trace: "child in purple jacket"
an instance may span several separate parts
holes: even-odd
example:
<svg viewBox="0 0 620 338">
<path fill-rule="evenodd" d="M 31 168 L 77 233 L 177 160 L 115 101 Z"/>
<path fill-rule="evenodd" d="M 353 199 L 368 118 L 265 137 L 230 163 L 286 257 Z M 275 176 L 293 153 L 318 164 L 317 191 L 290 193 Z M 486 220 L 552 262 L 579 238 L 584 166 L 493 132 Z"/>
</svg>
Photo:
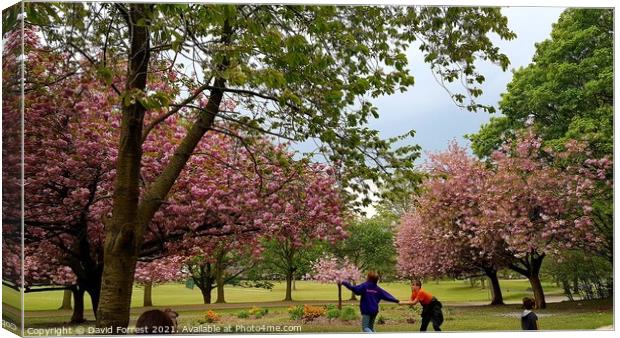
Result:
<svg viewBox="0 0 620 338">
<path fill-rule="evenodd" d="M 343 281 L 340 283 L 357 295 L 361 295 L 360 305 L 360 309 L 362 316 L 362 331 L 367 332 L 374 332 L 374 323 L 379 311 L 378 303 L 382 300 L 398 303 L 399 301 L 387 292 L 379 287 L 377 283 L 379 279 L 379 275 L 375 272 L 370 271 L 367 276 L 367 281 L 359 285 L 351 285 L 348 281 Z"/>
</svg>

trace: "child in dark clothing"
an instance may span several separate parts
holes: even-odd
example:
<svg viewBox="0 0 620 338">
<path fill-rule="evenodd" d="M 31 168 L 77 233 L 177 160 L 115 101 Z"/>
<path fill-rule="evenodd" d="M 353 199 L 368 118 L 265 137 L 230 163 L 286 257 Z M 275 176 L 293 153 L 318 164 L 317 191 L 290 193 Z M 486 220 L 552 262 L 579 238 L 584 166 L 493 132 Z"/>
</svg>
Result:
<svg viewBox="0 0 620 338">
<path fill-rule="evenodd" d="M 523 330 L 538 330 L 538 324 L 537 320 L 538 318 L 536 314 L 532 311 L 535 303 L 533 299 L 526 297 L 523 300 L 523 305 L 524 311 L 521 317 L 521 325 Z"/>
<path fill-rule="evenodd" d="M 367 332 L 374 332 L 374 323 L 379 311 L 378 303 L 382 300 L 398 303 L 398 300 L 377 285 L 379 278 L 378 274 L 375 272 L 369 272 L 367 276 L 367 281 L 359 285 L 352 285 L 345 280 L 340 283 L 357 295 L 361 295 L 360 305 L 360 309 L 362 316 L 362 331 Z"/>
</svg>

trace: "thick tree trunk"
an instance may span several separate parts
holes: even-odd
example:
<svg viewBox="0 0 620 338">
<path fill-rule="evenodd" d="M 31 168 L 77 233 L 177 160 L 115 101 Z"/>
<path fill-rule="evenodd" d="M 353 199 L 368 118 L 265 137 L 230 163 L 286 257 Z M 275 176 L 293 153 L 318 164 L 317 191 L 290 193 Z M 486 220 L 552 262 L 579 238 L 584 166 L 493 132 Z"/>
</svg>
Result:
<svg viewBox="0 0 620 338">
<path fill-rule="evenodd" d="M 526 257 L 521 260 L 521 264 L 524 266 L 519 266 L 516 264 L 512 264 L 508 267 L 513 270 L 521 274 L 526 277 L 529 281 L 533 292 L 537 308 L 542 309 L 546 308 L 546 304 L 544 292 L 542 286 L 539 275 L 541 266 L 545 256 L 544 254 L 540 255 L 534 253 Z"/>
<path fill-rule="evenodd" d="M 194 282 L 198 287 L 201 292 L 203 299 L 204 304 L 212 304 L 212 291 L 214 287 L 214 277 L 212 271 L 212 267 L 210 263 L 206 263 L 199 268 L 199 274 L 193 276 Z"/>
<path fill-rule="evenodd" d="M 491 305 L 504 305 L 503 298 L 501 289 L 497 275 L 497 271 L 494 269 L 485 269 L 485 273 L 489 279 L 491 287 L 491 292 L 492 296 Z"/>
<path fill-rule="evenodd" d="M 149 282 L 144 285 L 144 291 L 143 306 L 145 307 L 149 307 L 153 306 L 152 299 L 152 283 Z"/>
<path fill-rule="evenodd" d="M 341 284 L 338 284 L 338 309 L 341 310 L 342 308 L 342 288 Z"/>
<path fill-rule="evenodd" d="M 226 303 L 224 293 L 224 283 L 223 272 L 217 272 L 216 280 L 217 288 L 217 294 L 216 303 Z"/>
<path fill-rule="evenodd" d="M 136 257 L 122 249 L 120 254 L 113 258 L 109 256 L 105 263 L 104 269 L 108 271 L 104 275 L 102 283 L 101 302 L 97 315 L 97 327 L 112 327 L 112 334 L 121 334 L 128 324 L 133 282 L 133 277 L 135 269 Z M 115 250 L 111 252 L 119 252 Z"/>
<path fill-rule="evenodd" d="M 85 322 L 84 313 L 84 290 L 78 287 L 71 289 L 71 293 L 73 294 L 74 303 L 73 312 L 70 322 L 73 324 Z"/>
<path fill-rule="evenodd" d="M 72 308 L 72 303 L 71 305 L 72 299 L 72 292 L 70 289 L 66 289 L 63 293 L 63 298 L 62 303 L 59 309 L 57 310 L 71 310 Z"/>
<path fill-rule="evenodd" d="M 288 272 L 286 276 L 286 288 L 284 301 L 292 301 L 292 286 L 293 274 L 292 272 Z"/>
<path fill-rule="evenodd" d="M 97 326 L 101 328 L 112 327 L 112 334 L 118 334 L 128 326 L 133 280 L 138 251 L 142 242 L 142 232 L 138 217 L 138 210 L 140 194 L 139 182 L 142 153 L 141 142 L 145 109 L 139 101 L 125 106 L 123 102 L 120 139 L 116 167 L 116 179 L 113 199 L 112 220 L 106 228 L 106 239 L 104 245 L 104 267 L 101 294 L 102 304 L 98 308 Z M 129 94 L 135 91 L 145 91 L 150 54 L 149 20 L 152 4 L 130 4 L 127 19 L 130 36 L 130 51 L 128 57 L 128 67 L 125 94 Z"/>
<path fill-rule="evenodd" d="M 529 278 L 532 289 L 533 290 L 537 308 L 542 309 L 546 308 L 546 302 L 544 293 L 540 279 L 540 271 L 544 257 L 544 255 L 537 255 L 532 258 L 531 261 L 532 272 Z"/>
<path fill-rule="evenodd" d="M 225 270 L 224 261 L 226 254 L 225 250 L 220 249 L 217 254 L 215 265 L 215 278 L 217 293 L 216 303 L 225 303 L 224 290 L 224 286 L 225 282 L 224 275 Z"/>
<path fill-rule="evenodd" d="M 205 112 L 201 113 L 177 148 L 161 174 L 152 182 L 144 193 L 140 204 L 139 175 L 142 155 L 141 144 L 145 109 L 138 101 L 122 108 L 121 136 L 117 158 L 115 187 L 113 201 L 112 220 L 106 228 L 106 240 L 104 246 L 104 268 L 101 292 L 102 305 L 98 309 L 97 327 L 112 327 L 112 334 L 119 333 L 126 328 L 129 322 L 129 312 L 134 272 L 138 254 L 143 241 L 143 235 L 154 214 L 165 200 L 171 188 L 185 166 L 196 146 L 212 125 L 223 97 L 223 89 L 226 81 L 222 78 L 217 78 L 211 91 Z M 129 4 L 129 11 L 126 18 L 130 34 L 130 49 L 125 93 L 144 92 L 146 88 L 150 46 L 149 27 L 153 4 Z M 221 42 L 225 44 L 229 44 L 232 28 L 225 22 Z M 223 72 L 229 64 L 226 58 L 218 68 Z M 196 97 L 189 97 L 189 103 Z"/>
<path fill-rule="evenodd" d="M 103 271 L 99 269 L 94 272 L 98 275 L 94 276 L 91 284 L 86 288 L 85 288 L 91 299 L 92 309 L 95 316 L 97 316 L 100 299 L 101 285 L 102 277 L 100 273 Z"/>
<path fill-rule="evenodd" d="M 542 309 L 546 308 L 546 304 L 545 297 L 541 282 L 539 277 L 538 274 L 534 274 L 528 278 L 531 285 L 536 303 L 536 307 L 540 309 Z"/>
<path fill-rule="evenodd" d="M 203 303 L 206 304 L 211 304 L 212 300 L 211 299 L 212 287 L 208 286 L 207 286 L 203 288 L 201 287 L 198 288 L 200 289 L 203 299 Z"/>
</svg>

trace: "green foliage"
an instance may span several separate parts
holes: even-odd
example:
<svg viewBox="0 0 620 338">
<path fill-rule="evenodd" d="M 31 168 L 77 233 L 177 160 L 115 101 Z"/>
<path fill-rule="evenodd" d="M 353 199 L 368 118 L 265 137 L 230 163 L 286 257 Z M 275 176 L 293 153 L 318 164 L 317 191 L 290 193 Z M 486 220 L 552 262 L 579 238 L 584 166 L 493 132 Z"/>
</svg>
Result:
<svg viewBox="0 0 620 338">
<path fill-rule="evenodd" d="M 350 306 L 346 306 L 342 308 L 340 315 L 340 319 L 344 321 L 355 320 L 359 318 L 357 311 L 357 310 Z"/>
<path fill-rule="evenodd" d="M 376 320 L 377 324 L 378 324 L 382 325 L 386 323 L 386 319 L 383 315 L 379 314 L 381 315 L 378 315 Z"/>
<path fill-rule="evenodd" d="M 396 254 L 394 243 L 394 228 L 390 219 L 383 218 L 379 215 L 370 219 L 360 218 L 354 221 L 347 229 L 349 236 L 331 249 L 339 256 L 347 257 L 362 271 L 374 270 L 385 276 L 392 274 L 395 270 Z"/>
<path fill-rule="evenodd" d="M 241 311 L 237 313 L 237 317 L 241 319 L 244 319 L 249 318 L 250 314 L 248 310 L 241 310 Z"/>
<path fill-rule="evenodd" d="M 613 266 L 611 262 L 603 258 L 589 254 L 583 251 L 577 250 L 571 250 L 554 257 L 543 266 L 543 273 L 553 278 L 556 282 L 560 284 L 567 296 L 572 299 L 575 294 L 582 299 L 600 299 L 610 297 L 613 293 Z"/>
<path fill-rule="evenodd" d="M 304 312 L 304 306 L 302 305 L 298 305 L 296 306 L 292 306 L 288 308 L 288 310 L 289 318 L 292 320 L 299 320 L 303 318 Z"/>
<path fill-rule="evenodd" d="M 531 64 L 514 72 L 514 76 L 500 102 L 500 109 L 505 116 L 493 119 L 476 134 L 469 135 L 474 152 L 481 157 L 489 156 L 492 151 L 500 146 L 504 140 L 512 138 L 515 130 L 523 128 L 528 124 L 532 124 L 548 146 L 560 147 L 570 138 L 586 140 L 597 156 L 612 155 L 613 145 L 613 9 L 568 9 L 561 15 L 559 20 L 553 27 L 550 38 L 536 45 L 536 51 Z"/>
<path fill-rule="evenodd" d="M 284 279 L 289 269 L 293 269 L 295 278 L 300 279 L 312 270 L 312 262 L 317 260 L 327 250 L 328 246 L 324 243 L 317 241 L 305 247 L 297 248 L 293 250 L 283 247 L 284 243 L 277 240 L 269 240 L 262 243 L 263 248 L 261 264 L 256 265 L 248 274 L 249 278 L 258 281 L 266 277 L 271 278 Z M 287 256 L 282 254 L 284 249 L 293 253 L 291 262 Z"/>
<path fill-rule="evenodd" d="M 329 307 L 326 313 L 327 318 L 330 320 L 339 318 L 341 316 L 341 312 L 340 310 L 336 308 L 333 308 L 329 309 Z"/>
<path fill-rule="evenodd" d="M 254 318 L 259 319 L 263 317 L 269 313 L 269 311 L 267 308 L 253 307 L 248 312 L 248 314 L 254 316 Z"/>
<path fill-rule="evenodd" d="M 492 107 L 479 104 L 476 99 L 481 93 L 480 85 L 486 78 L 476 70 L 475 59 L 483 59 L 507 68 L 509 60 L 490 40 L 491 34 L 509 40 L 516 36 L 507 28 L 507 20 L 497 8 L 400 6 L 357 6 L 174 4 L 65 3 L 27 3 L 29 23 L 38 26 L 50 47 L 65 50 L 104 67 L 127 60 L 129 46 L 126 42 L 132 26 L 148 26 L 152 58 L 177 71 L 179 78 L 175 83 L 181 92 L 192 92 L 203 84 L 198 79 L 218 80 L 224 86 L 204 88 L 205 95 L 214 90 L 222 90 L 237 103 L 237 112 L 219 112 L 218 117 L 245 131 L 248 136 L 267 133 L 294 142 L 316 140 L 318 148 L 308 156 L 322 157 L 336 168 L 345 195 L 353 207 L 371 203 L 369 197 L 358 201 L 356 196 L 370 192 L 369 181 L 397 194 L 401 186 L 410 182 L 415 159 L 419 157 L 420 147 L 411 143 L 414 131 L 388 139 L 381 138 L 378 132 L 367 127 L 368 121 L 379 116 L 379 112 L 372 102 L 373 98 L 406 91 L 414 84 L 406 54 L 413 43 L 420 43 L 419 51 L 444 83 L 463 83 L 462 91 L 451 95 L 457 104 L 470 110 L 492 110 Z M 172 107 L 173 101 L 132 95 L 122 96 L 128 103 L 138 100 L 149 109 Z M 127 16 L 141 7 L 146 16 L 133 23 Z M 150 65 L 148 78 L 159 74 L 163 67 Z M 110 75 L 103 67 L 99 78 L 110 85 Z M 15 13 L 7 11 L 6 20 L 15 22 Z M 178 53 L 194 56 L 192 60 L 178 58 Z M 197 106 L 190 101 L 186 108 Z M 195 72 L 203 76 L 189 76 Z"/>
</svg>

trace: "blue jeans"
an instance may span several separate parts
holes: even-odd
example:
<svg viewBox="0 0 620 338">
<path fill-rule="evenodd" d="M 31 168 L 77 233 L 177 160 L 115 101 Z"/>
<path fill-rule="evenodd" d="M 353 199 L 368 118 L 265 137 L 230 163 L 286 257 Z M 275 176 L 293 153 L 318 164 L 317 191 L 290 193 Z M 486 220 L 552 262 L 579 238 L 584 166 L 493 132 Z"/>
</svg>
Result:
<svg viewBox="0 0 620 338">
<path fill-rule="evenodd" d="M 365 332 L 375 332 L 374 329 L 374 323 L 377 316 L 377 314 L 372 315 L 368 315 L 362 314 L 362 331 Z"/>
</svg>

